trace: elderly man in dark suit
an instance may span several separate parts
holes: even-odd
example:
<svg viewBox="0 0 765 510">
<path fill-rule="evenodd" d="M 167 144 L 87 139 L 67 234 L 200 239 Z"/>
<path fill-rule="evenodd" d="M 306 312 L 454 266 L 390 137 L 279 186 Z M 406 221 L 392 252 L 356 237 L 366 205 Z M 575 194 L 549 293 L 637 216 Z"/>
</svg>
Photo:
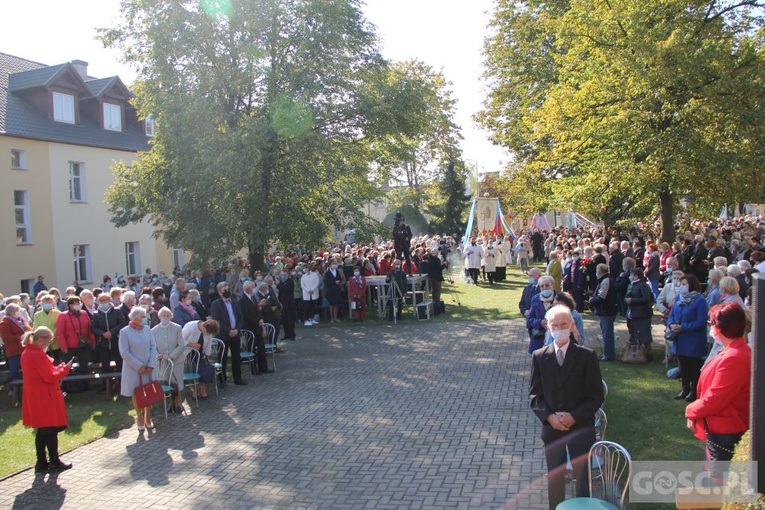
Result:
<svg viewBox="0 0 765 510">
<path fill-rule="evenodd" d="M 242 328 L 254 332 L 255 340 L 255 350 L 257 358 L 258 374 L 274 372 L 268 368 L 263 330 L 264 318 L 259 300 L 256 295 L 255 290 L 256 283 L 252 281 L 246 281 L 243 285 L 243 294 L 239 301 L 242 318 Z"/>
<path fill-rule="evenodd" d="M 226 348 L 222 357 L 222 384 L 226 383 L 226 369 L 229 352 L 231 357 L 233 378 L 236 385 L 246 385 L 241 376 L 241 347 L 239 330 L 241 329 L 242 319 L 241 312 L 237 302 L 232 299 L 230 288 L 226 280 L 217 284 L 218 299 L 211 304 L 211 317 L 220 324 L 220 337 L 225 344 Z"/>
<path fill-rule="evenodd" d="M 565 469 L 567 458 L 567 447 L 573 466 L 573 475 L 577 482 L 577 497 L 589 497 L 587 461 L 588 452 L 595 440 L 594 417 L 604 399 L 599 361 L 595 352 L 569 341 L 570 333 L 574 325 L 570 310 L 564 306 L 558 305 L 549 309 L 546 315 L 547 327 L 553 339 L 551 344 L 535 351 L 532 355 L 531 379 L 529 392 L 531 408 L 542 423 L 542 436 L 548 473 L 548 492 L 549 508 L 554 509 L 565 497 Z"/>
</svg>

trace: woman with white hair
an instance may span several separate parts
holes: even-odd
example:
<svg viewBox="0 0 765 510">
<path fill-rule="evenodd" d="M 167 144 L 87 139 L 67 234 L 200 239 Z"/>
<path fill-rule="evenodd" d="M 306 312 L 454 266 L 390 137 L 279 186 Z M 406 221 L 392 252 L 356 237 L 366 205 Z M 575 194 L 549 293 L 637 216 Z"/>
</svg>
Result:
<svg viewBox="0 0 765 510">
<path fill-rule="evenodd" d="M 721 279 L 719 286 L 721 294 L 721 298 L 720 303 L 735 302 L 739 304 L 742 308 L 746 308 L 739 294 L 740 287 L 736 279 L 729 276 L 727 276 Z"/>
<path fill-rule="evenodd" d="M 724 276 L 723 272 L 717 269 L 709 270 L 707 290 L 706 291 L 706 298 L 709 308 L 718 304 L 721 299 L 721 295 L 719 287 L 720 282 Z"/>
<path fill-rule="evenodd" d="M 727 269 L 727 276 L 734 278 L 738 282 L 739 286 L 739 295 L 743 301 L 746 297 L 748 292 L 749 287 L 742 269 L 736 264 L 730 264 Z"/>
<path fill-rule="evenodd" d="M 152 328 L 151 332 L 157 347 L 158 359 L 172 360 L 173 366 L 172 381 L 168 381 L 174 387 L 173 396 L 173 402 L 168 410 L 169 412 L 182 413 L 182 401 L 184 362 L 186 354 L 186 343 L 182 335 L 182 327 L 176 323 L 172 322 L 173 314 L 168 307 L 162 307 L 157 313 L 159 320 L 159 324 Z"/>
<path fill-rule="evenodd" d="M 139 432 L 147 429 L 151 430 L 155 428 L 151 416 L 151 406 L 139 407 L 134 391 L 139 387 L 157 379 L 157 375 L 154 371 L 157 360 L 157 346 L 149 327 L 143 323 L 147 318 L 147 311 L 142 307 L 133 307 L 128 316 L 129 324 L 120 331 L 119 340 L 119 350 L 123 360 L 121 376 L 121 395 L 131 398 L 136 414 L 136 425 Z"/>
</svg>

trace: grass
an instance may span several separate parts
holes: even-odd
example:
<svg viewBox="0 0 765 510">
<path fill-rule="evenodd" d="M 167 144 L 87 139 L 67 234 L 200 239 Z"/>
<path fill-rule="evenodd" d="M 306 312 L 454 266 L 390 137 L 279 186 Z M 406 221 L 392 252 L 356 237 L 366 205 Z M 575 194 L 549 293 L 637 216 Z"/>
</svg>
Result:
<svg viewBox="0 0 765 510">
<path fill-rule="evenodd" d="M 603 376 L 609 386 L 609 393 L 604 408 L 608 416 L 607 439 L 618 442 L 627 448 L 634 460 L 701 460 L 704 446 L 685 428 L 684 410 L 686 402 L 671 398 L 679 389 L 678 382 L 667 380 L 663 364 L 656 362 L 644 366 L 628 365 L 617 362 L 601 364 Z M 490 286 L 486 283 L 476 286 L 463 283 L 458 270 L 452 270 L 454 283 L 444 282 L 442 299 L 446 302 L 447 313 L 434 318 L 434 322 L 449 321 L 510 319 L 521 317 L 517 306 L 528 277 L 513 267 L 508 273 L 508 281 Z M 99 438 L 112 431 L 132 424 L 130 401 L 124 398 L 115 398 L 109 402 L 103 395 L 89 393 L 71 394 L 66 398 L 70 427 L 60 435 L 61 450 L 65 451 Z M 21 410 L 11 406 L 9 399 L 0 399 L 0 436 L 3 446 L 0 450 L 0 478 L 35 464 L 32 432 L 21 424 Z M 387 324 L 388 321 L 377 318 L 376 310 L 370 310 L 370 318 L 364 324 Z M 654 348 L 654 359 L 661 359 L 663 355 L 663 343 Z M 591 316 L 585 315 L 587 330 L 597 330 L 597 324 L 591 324 Z M 662 508 L 658 505 L 630 505 L 635 508 Z M 345 319 L 341 327 L 357 326 Z M 410 315 L 404 322 L 412 320 Z M 669 504 L 663 508 L 674 508 Z"/>
<path fill-rule="evenodd" d="M 129 399 L 114 396 L 110 402 L 104 395 L 89 392 L 67 395 L 66 400 L 69 427 L 59 435 L 59 448 L 62 453 L 105 436 L 109 432 L 131 425 L 133 421 L 127 412 L 133 409 Z M 21 408 L 13 406 L 10 398 L 0 398 L 0 436 L 2 443 L 0 450 L 0 478 L 29 467 L 35 463 L 34 442 L 34 431 L 22 425 Z"/>
</svg>

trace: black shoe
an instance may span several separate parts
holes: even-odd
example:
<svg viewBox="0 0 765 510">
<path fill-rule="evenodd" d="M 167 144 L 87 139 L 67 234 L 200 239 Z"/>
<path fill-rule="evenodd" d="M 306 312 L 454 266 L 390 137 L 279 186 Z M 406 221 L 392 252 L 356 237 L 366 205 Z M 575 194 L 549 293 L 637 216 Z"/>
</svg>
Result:
<svg viewBox="0 0 765 510">
<path fill-rule="evenodd" d="M 679 400 L 686 399 L 690 394 L 690 390 L 683 390 L 676 395 L 675 395 L 674 399 Z"/>
<path fill-rule="evenodd" d="M 690 403 L 694 402 L 696 399 L 695 394 L 692 392 L 690 392 L 685 398 L 686 401 Z"/>
<path fill-rule="evenodd" d="M 236 385 L 243 386 L 248 384 L 244 381 L 235 381 L 234 385 L 235 384 Z"/>
<path fill-rule="evenodd" d="M 179 414 L 183 414 L 184 410 L 185 409 L 181 406 L 175 406 L 173 410 L 174 410 L 175 413 Z"/>
<path fill-rule="evenodd" d="M 272 369 L 266 369 L 264 370 L 260 370 L 259 373 L 272 373 L 276 371 Z"/>
<path fill-rule="evenodd" d="M 39 462 L 36 463 L 34 470 L 35 473 L 43 473 L 48 472 L 49 468 L 49 465 L 47 461 L 43 463 Z"/>
<path fill-rule="evenodd" d="M 60 472 L 68 470 L 73 467 L 71 463 L 67 463 L 60 461 L 50 463 L 49 470 L 51 472 Z"/>
</svg>

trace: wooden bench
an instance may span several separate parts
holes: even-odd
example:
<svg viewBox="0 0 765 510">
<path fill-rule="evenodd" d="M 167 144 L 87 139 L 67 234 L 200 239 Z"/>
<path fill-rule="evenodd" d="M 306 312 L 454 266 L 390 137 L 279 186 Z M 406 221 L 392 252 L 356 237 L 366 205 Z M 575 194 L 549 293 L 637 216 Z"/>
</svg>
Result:
<svg viewBox="0 0 765 510">
<path fill-rule="evenodd" d="M 109 372 L 107 373 L 77 374 L 67 376 L 62 379 L 62 383 L 65 382 L 88 381 L 107 379 L 121 379 L 121 372 Z M 18 406 L 21 401 L 21 392 L 23 385 L 23 379 L 16 379 L 6 384 L 12 390 L 14 406 Z M 111 399 L 112 395 L 112 385 L 107 382 L 106 385 L 106 397 Z"/>
</svg>

